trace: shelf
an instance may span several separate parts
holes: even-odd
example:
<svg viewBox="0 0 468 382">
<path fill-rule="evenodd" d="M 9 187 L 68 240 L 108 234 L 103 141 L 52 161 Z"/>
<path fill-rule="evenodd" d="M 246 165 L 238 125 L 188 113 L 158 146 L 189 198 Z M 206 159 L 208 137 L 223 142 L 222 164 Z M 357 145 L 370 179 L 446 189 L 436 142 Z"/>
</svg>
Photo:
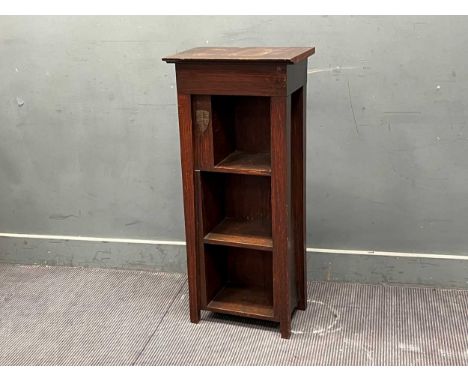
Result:
<svg viewBox="0 0 468 382">
<path fill-rule="evenodd" d="M 272 293 L 264 288 L 248 286 L 243 286 L 228 284 L 220 290 L 207 306 L 207 309 L 214 312 L 232 314 L 248 317 L 270 320 L 274 320 Z"/>
<path fill-rule="evenodd" d="M 248 153 L 241 151 L 234 151 L 218 164 L 214 167 L 214 171 L 230 173 L 253 175 L 271 176 L 271 157 L 270 153 Z"/>
<path fill-rule="evenodd" d="M 262 221 L 250 221 L 230 218 L 226 218 L 209 233 L 205 236 L 204 240 L 205 244 L 213 244 L 261 250 L 272 250 L 271 223 Z"/>
</svg>

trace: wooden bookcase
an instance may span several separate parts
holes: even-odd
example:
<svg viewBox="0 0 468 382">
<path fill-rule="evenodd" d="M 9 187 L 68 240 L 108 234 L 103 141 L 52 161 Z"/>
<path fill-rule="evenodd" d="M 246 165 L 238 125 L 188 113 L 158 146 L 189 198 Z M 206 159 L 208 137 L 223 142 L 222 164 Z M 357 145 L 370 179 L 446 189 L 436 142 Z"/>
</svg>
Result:
<svg viewBox="0 0 468 382">
<path fill-rule="evenodd" d="M 314 48 L 195 48 L 163 59 L 169 63 L 175 63 L 176 71 L 180 136 L 191 321 L 197 323 L 200 319 L 200 310 L 206 310 L 279 322 L 282 338 L 290 338 L 291 318 L 295 309 L 306 309 L 305 220 L 305 132 L 307 58 L 314 53 Z"/>
</svg>

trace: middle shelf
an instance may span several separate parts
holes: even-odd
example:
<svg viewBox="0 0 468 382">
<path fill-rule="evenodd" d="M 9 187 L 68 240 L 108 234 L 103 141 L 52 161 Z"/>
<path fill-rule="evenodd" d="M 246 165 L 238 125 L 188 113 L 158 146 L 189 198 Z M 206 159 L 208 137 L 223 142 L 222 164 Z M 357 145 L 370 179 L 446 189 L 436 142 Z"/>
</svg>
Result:
<svg viewBox="0 0 468 382">
<path fill-rule="evenodd" d="M 201 217 L 203 230 L 201 234 L 204 244 L 211 244 L 270 251 L 272 250 L 271 191 L 271 178 L 264 176 L 244 175 L 228 173 L 210 172 L 203 171 L 198 173 L 198 182 L 200 189 L 200 195 Z"/>
<path fill-rule="evenodd" d="M 267 221 L 256 220 L 254 221 L 244 220 L 232 218 L 225 218 L 213 229 L 204 237 L 204 244 L 217 244 L 229 246 L 265 250 L 272 250 L 272 240 L 271 223 Z"/>
</svg>

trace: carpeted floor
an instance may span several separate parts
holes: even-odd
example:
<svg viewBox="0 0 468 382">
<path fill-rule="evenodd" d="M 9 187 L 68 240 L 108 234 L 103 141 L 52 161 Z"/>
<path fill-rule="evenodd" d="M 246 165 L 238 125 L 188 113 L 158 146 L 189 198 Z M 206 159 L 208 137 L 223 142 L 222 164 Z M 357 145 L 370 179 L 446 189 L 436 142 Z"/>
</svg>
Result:
<svg viewBox="0 0 468 382">
<path fill-rule="evenodd" d="M 51 267 L 36 267 L 0 265 L 0 365 L 468 365 L 468 290 L 444 290 L 383 285 L 368 285 L 322 282 L 309 282 L 309 306 L 306 312 L 297 311 L 293 319 L 293 334 L 290 340 L 282 340 L 276 324 L 204 312 L 202 321 L 197 325 L 189 323 L 186 275 L 116 270 Z"/>
</svg>

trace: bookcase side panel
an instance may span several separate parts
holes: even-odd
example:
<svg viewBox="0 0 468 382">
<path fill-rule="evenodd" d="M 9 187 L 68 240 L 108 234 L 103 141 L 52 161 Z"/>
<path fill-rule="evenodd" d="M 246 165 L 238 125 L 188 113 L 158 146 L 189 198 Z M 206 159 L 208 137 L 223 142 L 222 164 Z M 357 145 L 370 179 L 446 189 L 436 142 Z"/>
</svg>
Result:
<svg viewBox="0 0 468 382">
<path fill-rule="evenodd" d="M 279 319 L 282 338 L 289 338 L 291 333 L 291 312 L 294 307 L 295 289 L 291 290 L 291 284 L 294 278 L 294 269 L 290 269 L 293 249 L 291 223 L 292 214 L 291 209 L 291 180 L 290 117 L 290 97 L 271 97 L 271 136 L 272 174 L 271 178 L 272 190 L 273 265 L 274 281 L 274 305 L 275 313 Z"/>
<path fill-rule="evenodd" d="M 292 205 L 294 240 L 294 248 L 296 285 L 298 300 L 298 309 L 305 310 L 307 306 L 307 290 L 306 245 L 305 241 L 306 235 L 306 216 L 305 212 L 306 200 L 305 184 L 306 168 L 306 137 L 305 120 L 306 90 L 306 84 L 305 84 L 291 95 L 291 143 L 293 155 L 291 159 Z"/>
</svg>

